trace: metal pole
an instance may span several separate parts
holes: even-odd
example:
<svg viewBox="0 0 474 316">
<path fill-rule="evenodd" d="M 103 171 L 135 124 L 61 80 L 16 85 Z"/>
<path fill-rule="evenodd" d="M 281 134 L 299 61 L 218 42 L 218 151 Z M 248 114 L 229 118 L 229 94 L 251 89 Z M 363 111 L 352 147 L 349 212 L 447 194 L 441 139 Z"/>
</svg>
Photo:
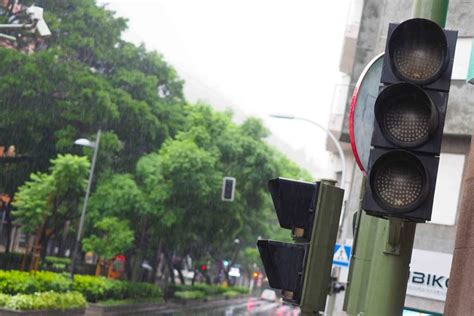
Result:
<svg viewBox="0 0 474 316">
<path fill-rule="evenodd" d="M 343 189 L 345 189 L 346 185 L 346 162 L 344 153 L 341 146 L 339 142 L 333 133 L 327 128 L 323 126 L 318 123 L 311 120 L 305 118 L 288 115 L 280 115 L 272 114 L 271 117 L 285 119 L 294 119 L 304 121 L 310 123 L 326 132 L 335 145 L 338 151 L 339 156 L 341 160 L 342 168 L 341 177 L 341 181 L 339 187 Z"/>
<path fill-rule="evenodd" d="M 81 214 L 79 226 L 72 256 L 70 272 L 70 278 L 73 279 L 74 277 L 74 273 L 77 259 L 77 255 L 79 248 L 82 232 L 87 205 L 88 200 L 91 188 L 92 181 L 96 162 L 99 145 L 101 132 L 99 128 L 97 135 L 95 142 L 91 168 L 90 170 L 88 183 Z"/>
</svg>

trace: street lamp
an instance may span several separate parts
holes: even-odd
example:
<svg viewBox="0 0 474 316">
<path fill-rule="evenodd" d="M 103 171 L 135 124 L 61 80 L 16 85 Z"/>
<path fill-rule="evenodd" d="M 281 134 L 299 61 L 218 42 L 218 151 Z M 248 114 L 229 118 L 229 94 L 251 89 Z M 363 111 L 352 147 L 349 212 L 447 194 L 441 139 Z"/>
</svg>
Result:
<svg viewBox="0 0 474 316">
<path fill-rule="evenodd" d="M 274 114 L 270 114 L 271 117 L 276 118 L 283 119 L 298 120 L 307 122 L 312 124 L 326 132 L 327 134 L 334 143 L 338 151 L 341 160 L 342 166 L 341 178 L 341 182 L 339 186 L 344 189 L 346 185 L 345 181 L 346 181 L 345 174 L 346 176 L 346 165 L 345 156 L 341 146 L 339 142 L 332 132 L 330 130 L 314 121 L 305 118 L 293 116 L 294 115 Z"/>
<path fill-rule="evenodd" d="M 82 232 L 85 215 L 93 177 L 99 145 L 101 133 L 100 128 L 97 133 L 96 139 L 95 143 L 89 140 L 84 138 L 78 139 L 73 143 L 76 145 L 89 147 L 94 149 L 91 168 L 90 170 L 87 188 L 82 209 L 79 226 L 72 256 L 70 271 L 70 276 L 72 280 L 74 278 L 74 274 L 77 258 L 78 248 L 79 248 Z"/>
</svg>

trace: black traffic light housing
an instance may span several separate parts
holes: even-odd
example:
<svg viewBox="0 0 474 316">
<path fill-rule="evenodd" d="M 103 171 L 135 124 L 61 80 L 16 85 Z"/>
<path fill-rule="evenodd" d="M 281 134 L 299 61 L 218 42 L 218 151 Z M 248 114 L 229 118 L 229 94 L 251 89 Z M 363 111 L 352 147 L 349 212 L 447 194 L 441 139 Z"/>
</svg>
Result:
<svg viewBox="0 0 474 316">
<path fill-rule="evenodd" d="M 319 311 L 324 311 L 326 297 L 330 290 L 331 281 L 330 276 L 335 243 L 337 234 L 343 199 L 343 190 L 334 186 L 334 182 L 330 181 L 305 182 L 281 178 L 269 180 L 269 188 L 275 207 L 280 226 L 291 230 L 294 243 L 286 243 L 269 240 L 259 240 L 257 244 L 270 286 L 281 290 L 284 301 L 301 306 L 302 311 L 313 313 Z"/>
<path fill-rule="evenodd" d="M 236 180 L 234 177 L 224 177 L 223 180 L 221 198 L 224 201 L 228 201 L 232 202 L 234 199 Z"/>
<path fill-rule="evenodd" d="M 375 116 L 368 170 L 368 177 L 362 207 L 370 215 L 382 217 L 397 217 L 408 221 L 423 222 L 431 219 L 431 215 L 442 139 L 448 100 L 448 96 L 457 36 L 457 32 L 444 30 L 435 23 L 425 19 L 415 18 L 396 24 L 390 24 L 388 34 L 381 79 L 381 86 L 374 108 Z"/>
</svg>

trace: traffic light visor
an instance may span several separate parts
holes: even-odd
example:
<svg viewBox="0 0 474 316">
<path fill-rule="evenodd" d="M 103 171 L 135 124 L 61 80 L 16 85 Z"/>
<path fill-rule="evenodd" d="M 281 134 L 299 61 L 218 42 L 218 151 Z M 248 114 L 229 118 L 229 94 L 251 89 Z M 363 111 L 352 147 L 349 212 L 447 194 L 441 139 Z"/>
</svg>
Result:
<svg viewBox="0 0 474 316">
<path fill-rule="evenodd" d="M 421 89 L 415 85 L 408 83 L 398 83 L 387 87 L 380 93 L 376 101 L 375 108 L 375 114 L 376 120 L 386 139 L 397 146 L 406 147 L 415 147 L 426 143 L 437 129 L 439 125 L 439 115 L 438 110 L 428 95 Z"/>
<path fill-rule="evenodd" d="M 403 213 L 411 211 L 420 205 L 426 198 L 429 192 L 428 183 L 428 175 L 422 163 L 416 156 L 405 150 L 393 150 L 385 153 L 374 163 L 370 175 L 370 184 L 375 200 L 382 208 L 398 213 Z"/>
<path fill-rule="evenodd" d="M 388 42 L 388 51 L 390 56 L 390 60 L 395 73 L 400 79 L 417 84 L 428 84 L 438 79 L 444 71 L 449 61 L 448 46 L 446 36 L 442 28 L 434 22 L 424 19 L 417 18 L 408 20 L 398 25 L 392 34 Z"/>
<path fill-rule="evenodd" d="M 304 231 L 303 239 L 309 240 L 319 189 L 319 183 L 313 183 L 282 178 L 277 178 L 269 181 L 268 185 L 280 225 L 283 228 L 289 229 L 302 228 Z"/>
<path fill-rule="evenodd" d="M 302 288 L 306 250 L 307 248 L 306 244 L 292 244 L 268 240 L 259 240 L 257 244 L 264 267 L 270 286 L 273 288 L 294 292 L 296 295 L 295 299 L 298 300 L 298 295 L 301 294 Z"/>
</svg>

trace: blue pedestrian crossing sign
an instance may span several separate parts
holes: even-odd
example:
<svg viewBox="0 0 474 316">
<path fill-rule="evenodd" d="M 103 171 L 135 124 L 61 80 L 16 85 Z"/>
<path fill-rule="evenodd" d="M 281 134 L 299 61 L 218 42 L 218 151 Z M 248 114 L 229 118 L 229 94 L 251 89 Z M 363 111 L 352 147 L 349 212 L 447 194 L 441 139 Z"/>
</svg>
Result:
<svg viewBox="0 0 474 316">
<path fill-rule="evenodd" d="M 334 266 L 347 267 L 349 266 L 352 248 L 351 246 L 346 245 L 336 244 L 334 250 L 333 264 Z"/>
</svg>

